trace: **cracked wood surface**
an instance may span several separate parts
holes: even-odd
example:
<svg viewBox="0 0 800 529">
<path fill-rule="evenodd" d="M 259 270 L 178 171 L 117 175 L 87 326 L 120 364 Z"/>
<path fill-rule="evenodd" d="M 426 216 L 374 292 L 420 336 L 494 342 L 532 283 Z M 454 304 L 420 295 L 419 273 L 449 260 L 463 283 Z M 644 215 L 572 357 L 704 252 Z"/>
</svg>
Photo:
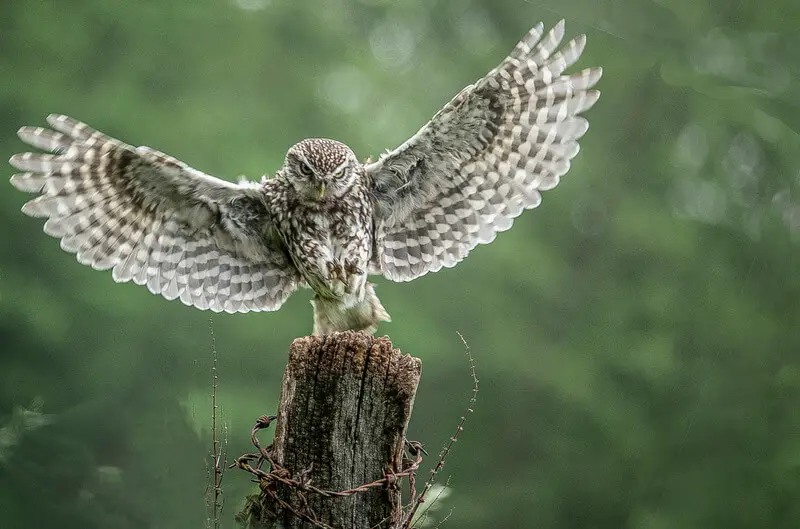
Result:
<svg viewBox="0 0 800 529">
<path fill-rule="evenodd" d="M 272 457 L 296 477 L 309 468 L 307 476 L 315 486 L 329 490 L 342 490 L 365 484 L 383 476 L 385 472 L 401 471 L 405 436 L 421 371 L 421 361 L 394 349 L 388 338 L 377 338 L 354 331 L 323 336 L 299 338 L 292 343 L 283 381 Z M 278 496 L 298 510 L 307 509 L 313 518 L 336 528 L 369 528 L 383 522 L 379 527 L 390 527 L 390 521 L 400 514 L 401 502 L 400 488 L 379 488 L 344 498 L 326 498 L 306 493 L 304 501 L 289 489 L 278 487 Z M 305 528 L 314 526 L 266 498 L 264 513 L 273 512 L 267 527 Z"/>
</svg>

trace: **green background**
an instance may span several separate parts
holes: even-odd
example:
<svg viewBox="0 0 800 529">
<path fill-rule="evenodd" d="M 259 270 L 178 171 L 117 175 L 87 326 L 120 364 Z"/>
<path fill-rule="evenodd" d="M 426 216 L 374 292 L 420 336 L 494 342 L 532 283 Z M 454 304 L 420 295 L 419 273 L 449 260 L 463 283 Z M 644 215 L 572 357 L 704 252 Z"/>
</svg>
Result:
<svg viewBox="0 0 800 529">
<path fill-rule="evenodd" d="M 463 528 L 796 528 L 800 523 L 800 346 L 798 305 L 800 252 L 800 6 L 795 0 L 763 2 L 704 0 L 431 1 L 338 0 L 322 2 L 255 0 L 171 2 L 5 0 L 0 7 L 0 159 L 25 149 L 14 133 L 20 125 L 42 125 L 49 112 L 67 113 L 129 143 L 151 145 L 214 175 L 258 177 L 279 167 L 288 146 L 307 136 L 337 137 L 366 159 L 405 140 L 463 86 L 492 69 L 535 22 L 567 18 L 567 35 L 588 34 L 588 45 L 578 67 L 603 65 L 602 98 L 587 115 L 592 125 L 570 172 L 537 210 L 525 214 L 491 245 L 478 248 L 460 265 L 403 285 L 378 280 L 380 296 L 395 321 L 380 328 L 404 351 L 423 358 L 423 375 L 409 432 L 435 455 L 463 412 L 472 385 L 458 330 L 471 345 L 481 382 L 478 404 L 441 477 L 451 476 L 452 493 L 437 505 L 436 520 L 453 510 L 447 526 Z M 19 209 L 27 198 L 7 184 L 0 196 L 0 522 L 3 528 L 203 528 L 210 416 L 210 315 L 151 295 L 143 287 L 114 284 L 109 275 L 80 266 Z M 258 414 L 274 412 L 289 343 L 312 328 L 308 291 L 300 291 L 277 313 L 214 316 L 222 384 L 219 390 L 229 458 L 250 450 L 248 432 Z M 243 472 L 225 474 L 225 528 L 253 486 Z"/>
</svg>

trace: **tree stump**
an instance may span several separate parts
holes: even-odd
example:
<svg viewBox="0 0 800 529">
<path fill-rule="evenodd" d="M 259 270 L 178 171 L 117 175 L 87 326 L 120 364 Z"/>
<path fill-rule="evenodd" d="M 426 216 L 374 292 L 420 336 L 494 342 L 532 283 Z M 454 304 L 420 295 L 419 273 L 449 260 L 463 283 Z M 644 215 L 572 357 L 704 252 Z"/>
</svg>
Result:
<svg viewBox="0 0 800 529">
<path fill-rule="evenodd" d="M 340 491 L 357 487 L 402 470 L 405 436 L 421 371 L 421 361 L 394 349 L 388 338 L 377 338 L 354 331 L 324 336 L 299 338 L 292 343 L 283 381 L 272 452 L 273 460 L 296 480 L 301 476 L 320 489 Z M 309 518 L 335 528 L 391 527 L 402 516 L 400 485 L 378 487 L 346 497 L 329 497 L 309 492 L 298 494 L 282 483 L 276 483 L 273 490 L 279 501 L 263 493 L 259 496 L 261 527 L 300 528 L 316 527 Z M 298 511 L 309 517 L 298 517 Z"/>
</svg>

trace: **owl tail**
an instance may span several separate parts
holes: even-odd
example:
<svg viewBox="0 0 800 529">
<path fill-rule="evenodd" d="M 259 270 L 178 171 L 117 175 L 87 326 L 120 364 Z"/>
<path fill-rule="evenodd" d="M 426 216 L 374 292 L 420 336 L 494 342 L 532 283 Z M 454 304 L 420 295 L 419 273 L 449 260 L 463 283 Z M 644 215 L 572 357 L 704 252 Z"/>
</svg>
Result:
<svg viewBox="0 0 800 529">
<path fill-rule="evenodd" d="M 349 330 L 362 331 L 370 333 L 374 333 L 381 321 L 391 322 L 389 314 L 383 306 L 375 293 L 373 283 L 366 283 L 364 290 L 364 298 L 353 306 L 347 307 L 340 301 L 328 299 L 317 296 L 311 301 L 314 311 L 314 335 L 322 335 Z"/>
</svg>

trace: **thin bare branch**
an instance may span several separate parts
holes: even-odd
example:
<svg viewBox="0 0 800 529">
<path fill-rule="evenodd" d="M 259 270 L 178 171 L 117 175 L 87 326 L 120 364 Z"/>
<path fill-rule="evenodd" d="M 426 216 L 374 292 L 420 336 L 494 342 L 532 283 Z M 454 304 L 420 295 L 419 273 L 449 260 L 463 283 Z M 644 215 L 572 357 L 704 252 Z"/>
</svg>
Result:
<svg viewBox="0 0 800 529">
<path fill-rule="evenodd" d="M 209 479 L 206 489 L 206 504 L 209 514 L 206 526 L 210 529 L 219 529 L 221 524 L 221 516 L 224 505 L 224 500 L 221 486 L 224 474 L 224 466 L 220 463 L 227 458 L 227 444 L 228 438 L 227 427 L 223 425 L 224 433 L 222 442 L 218 436 L 218 427 L 217 423 L 219 414 L 217 400 L 219 382 L 218 373 L 218 355 L 214 330 L 213 316 L 208 321 L 211 341 L 212 364 L 211 417 L 212 450 L 210 456 L 211 465 L 207 464 Z"/>
<path fill-rule="evenodd" d="M 436 476 L 444 466 L 446 459 L 461 433 L 462 432 L 468 416 L 473 412 L 473 407 L 477 399 L 477 395 L 479 390 L 479 382 L 477 377 L 475 363 L 469 346 L 460 331 L 458 335 L 465 347 L 465 352 L 468 362 L 473 383 L 473 387 L 468 406 L 464 414 L 461 416 L 455 432 L 451 437 L 440 453 L 437 463 L 430 472 L 430 475 L 424 486 L 422 491 L 410 507 L 399 527 L 402 529 L 410 529 L 413 518 L 420 505 L 425 501 L 425 496 L 435 481 Z"/>
</svg>

